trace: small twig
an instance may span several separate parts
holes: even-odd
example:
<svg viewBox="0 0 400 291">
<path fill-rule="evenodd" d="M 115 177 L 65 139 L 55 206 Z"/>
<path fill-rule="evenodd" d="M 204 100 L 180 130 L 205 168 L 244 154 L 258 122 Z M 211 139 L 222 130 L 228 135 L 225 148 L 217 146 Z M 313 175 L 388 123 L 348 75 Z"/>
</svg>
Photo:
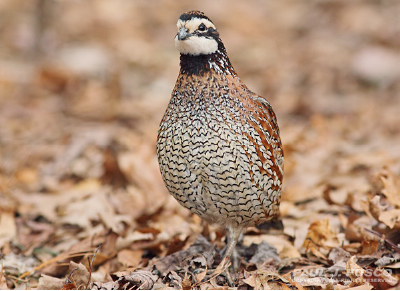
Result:
<svg viewBox="0 0 400 291">
<path fill-rule="evenodd" d="M 400 248 L 398 247 L 393 243 L 389 240 L 383 235 L 375 231 L 365 228 L 363 229 L 370 233 L 376 236 L 377 236 L 382 239 L 392 247 L 394 251 L 397 251 L 395 252 L 400 253 Z"/>
<path fill-rule="evenodd" d="M 77 267 L 73 269 L 72 269 L 70 273 L 66 279 L 64 284 L 74 283 L 71 278 L 72 274 L 77 270 L 80 268 Z"/>
<path fill-rule="evenodd" d="M 19 277 L 18 279 L 22 279 L 32 273 L 43 268 L 48 265 L 65 259 L 84 255 L 87 252 L 83 251 L 82 252 L 62 254 L 47 261 L 43 263 L 29 271 L 27 271 L 20 276 Z"/>
<path fill-rule="evenodd" d="M 88 256 L 89 272 L 89 276 L 88 281 L 85 287 L 85 290 L 89 290 L 88 289 L 91 279 L 92 272 L 92 268 L 94 260 L 94 259 L 96 255 L 102 246 L 103 243 L 100 243 L 98 247 L 94 253 L 91 260 L 90 259 Z"/>
</svg>

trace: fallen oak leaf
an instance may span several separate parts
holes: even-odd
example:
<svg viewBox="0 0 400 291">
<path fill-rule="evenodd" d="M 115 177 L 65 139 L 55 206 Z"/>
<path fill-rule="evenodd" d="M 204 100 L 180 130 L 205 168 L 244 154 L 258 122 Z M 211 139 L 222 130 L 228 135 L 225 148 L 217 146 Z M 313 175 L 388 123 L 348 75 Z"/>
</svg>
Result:
<svg viewBox="0 0 400 291">
<path fill-rule="evenodd" d="M 362 249 L 361 251 L 361 255 L 371 255 L 377 252 L 380 246 L 381 246 L 381 242 L 377 240 L 364 239 L 361 244 Z"/>
<path fill-rule="evenodd" d="M 37 288 L 39 290 L 58 290 L 62 289 L 65 284 L 65 280 L 58 278 L 42 274 L 40 278 L 39 277 L 39 282 Z M 2 288 L 4 287 L 0 286 L 1 289 L 4 289 Z"/>
<path fill-rule="evenodd" d="M 335 233 L 332 229 L 327 218 L 322 220 L 319 220 L 312 222 L 308 229 L 307 238 L 311 240 L 316 246 L 323 247 L 325 242 L 336 238 L 336 234 Z"/>
<path fill-rule="evenodd" d="M 364 276 L 366 270 L 359 266 L 356 262 L 356 258 L 357 257 L 353 256 L 347 261 L 346 266 L 346 274 L 352 281 L 349 286 L 352 287 L 362 285 L 365 283 Z"/>
<path fill-rule="evenodd" d="M 400 228 L 400 209 L 391 209 L 393 210 L 383 211 L 381 212 L 379 216 L 379 221 L 380 221 L 386 225 L 391 229 L 395 228 L 398 229 Z"/>
<path fill-rule="evenodd" d="M 117 259 L 119 263 L 126 267 L 138 267 L 141 261 L 142 261 L 142 257 L 144 252 L 143 250 L 136 250 L 124 249 L 120 251 L 119 251 L 117 255 Z"/>
<path fill-rule="evenodd" d="M 279 275 L 276 271 L 271 270 L 267 270 L 263 269 L 265 270 L 258 270 L 251 272 L 247 273 L 246 271 L 245 275 L 251 275 L 242 281 L 252 287 L 256 290 L 265 289 L 271 289 L 268 283 L 269 282 L 275 279 L 279 279 L 280 280 L 284 283 L 286 284 L 290 282 L 288 279 L 283 276 Z"/>
<path fill-rule="evenodd" d="M 327 261 L 327 256 L 320 251 L 322 250 L 329 250 L 337 245 L 338 247 L 338 242 L 337 237 L 335 233 L 332 229 L 327 218 L 322 220 L 319 220 L 312 222 L 308 229 L 308 232 L 304 241 L 302 247 L 308 255 L 313 255 L 320 259 Z"/>
<path fill-rule="evenodd" d="M 387 169 L 383 169 L 379 176 L 383 184 L 383 188 L 382 192 L 386 197 L 392 205 L 400 208 L 400 182 L 399 178 L 392 173 L 392 172 Z"/>
<path fill-rule="evenodd" d="M 385 211 L 386 207 L 380 203 L 381 197 L 382 196 L 376 195 L 371 199 L 369 199 L 369 212 L 372 216 L 374 219 L 379 220 L 379 215 L 380 217 L 381 213 Z M 368 215 L 368 212 L 367 213 Z"/>
<path fill-rule="evenodd" d="M 137 270 L 135 271 L 130 273 L 122 276 L 115 281 L 119 284 L 119 289 L 130 289 L 145 290 L 149 290 L 153 288 L 155 282 L 157 281 L 158 277 L 147 270 Z"/>
</svg>

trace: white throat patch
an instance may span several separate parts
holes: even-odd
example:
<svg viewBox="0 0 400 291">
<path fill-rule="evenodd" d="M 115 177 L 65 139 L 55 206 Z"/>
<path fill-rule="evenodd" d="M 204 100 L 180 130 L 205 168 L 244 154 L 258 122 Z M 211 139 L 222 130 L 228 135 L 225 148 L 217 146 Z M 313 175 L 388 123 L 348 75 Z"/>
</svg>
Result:
<svg viewBox="0 0 400 291">
<path fill-rule="evenodd" d="M 183 54 L 199 55 L 202 54 L 210 54 L 216 52 L 218 48 L 218 42 L 211 38 L 192 36 L 185 40 L 178 40 L 178 38 L 176 35 L 175 40 L 175 47 Z"/>
<path fill-rule="evenodd" d="M 217 41 L 210 37 L 193 35 L 188 38 L 184 40 L 178 40 L 177 35 L 175 38 L 175 47 L 183 54 L 199 55 L 202 54 L 210 54 L 216 52 L 218 48 L 218 44 Z M 187 21 L 178 20 L 177 25 L 179 31 L 184 26 L 188 31 L 188 33 L 193 33 L 197 29 L 199 25 L 203 23 L 207 27 L 211 27 L 215 28 L 214 24 L 210 21 L 206 19 L 196 18 L 192 18 L 191 20 Z"/>
</svg>

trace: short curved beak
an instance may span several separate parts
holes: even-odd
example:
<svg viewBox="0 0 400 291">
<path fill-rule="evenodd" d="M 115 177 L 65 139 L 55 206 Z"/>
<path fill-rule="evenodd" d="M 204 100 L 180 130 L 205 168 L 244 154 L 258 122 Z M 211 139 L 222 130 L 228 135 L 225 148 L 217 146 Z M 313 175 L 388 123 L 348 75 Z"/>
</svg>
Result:
<svg viewBox="0 0 400 291">
<path fill-rule="evenodd" d="M 188 29 L 184 27 L 182 27 L 178 32 L 177 36 L 179 41 L 184 40 L 185 40 L 191 36 L 193 35 L 189 33 L 188 34 Z"/>
</svg>

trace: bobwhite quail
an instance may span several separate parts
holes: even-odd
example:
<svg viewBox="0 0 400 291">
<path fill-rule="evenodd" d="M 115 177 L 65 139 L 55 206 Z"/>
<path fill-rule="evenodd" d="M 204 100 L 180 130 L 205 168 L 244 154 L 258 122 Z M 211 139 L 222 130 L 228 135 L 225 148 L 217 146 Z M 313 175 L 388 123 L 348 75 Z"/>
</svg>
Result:
<svg viewBox="0 0 400 291">
<path fill-rule="evenodd" d="M 208 222 L 218 224 L 228 230 L 228 243 L 225 254 L 225 261 L 231 256 L 240 235 L 246 227 L 256 225 L 278 216 L 280 202 L 284 160 L 277 119 L 271 106 L 266 99 L 250 91 L 240 79 L 232 66 L 215 25 L 203 12 L 191 11 L 181 15 L 177 23 L 178 32 L 175 38 L 175 46 L 180 52 L 180 70 L 170 101 L 160 125 L 158 133 L 157 150 L 158 159 L 163 179 L 169 191 L 181 204 Z"/>
</svg>

